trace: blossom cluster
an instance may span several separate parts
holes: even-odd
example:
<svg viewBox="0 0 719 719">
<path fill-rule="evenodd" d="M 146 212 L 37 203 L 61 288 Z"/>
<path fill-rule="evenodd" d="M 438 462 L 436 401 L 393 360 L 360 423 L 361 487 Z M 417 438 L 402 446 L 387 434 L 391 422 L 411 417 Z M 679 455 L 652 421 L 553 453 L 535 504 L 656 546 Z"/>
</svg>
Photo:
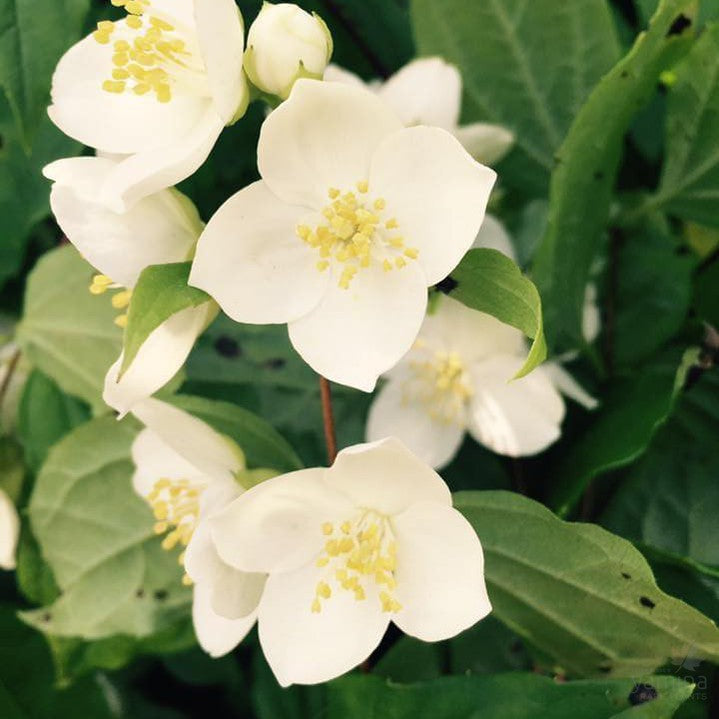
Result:
<svg viewBox="0 0 719 719">
<path fill-rule="evenodd" d="M 53 80 L 50 118 L 64 133 L 95 150 L 96 155 L 56 160 L 43 170 L 52 183 L 51 207 L 64 234 L 96 270 L 88 291 L 111 297 L 117 324 L 127 330 L 134 289 L 147 267 L 191 262 L 188 284 L 207 293 L 206 301 L 179 310 L 154 329 L 127 363 L 124 352 L 106 373 L 104 400 L 122 416 L 130 412 L 145 425 L 133 444 L 134 489 L 149 502 L 165 549 L 184 548 L 179 559 L 193 588 L 193 620 L 200 645 L 214 657 L 232 650 L 256 624 L 266 657 L 281 684 L 324 682 L 357 666 L 376 648 L 390 622 L 408 634 L 430 642 L 453 637 L 492 610 L 484 581 L 482 546 L 473 528 L 453 507 L 449 488 L 435 471 L 453 460 L 466 431 L 492 451 L 510 456 L 536 454 L 558 439 L 565 410 L 562 393 L 591 407 L 594 402 L 555 361 L 512 383 L 527 351 L 522 333 L 433 290 L 473 247 L 493 248 L 514 259 L 512 244 L 500 222 L 486 213 L 497 174 L 489 167 L 511 149 L 512 133 L 485 123 L 460 125 L 462 81 L 457 69 L 438 58 L 416 59 L 384 83 L 368 83 L 330 63 L 333 40 L 323 20 L 291 4 L 265 4 L 247 33 L 235 0 L 112 0 L 127 16 L 103 23 L 62 57 Z M 239 323 L 286 324 L 292 346 L 319 375 L 368 393 L 384 378 L 369 414 L 366 443 L 342 450 L 330 468 L 313 468 L 282 475 L 247 469 L 241 448 L 197 418 L 153 397 L 183 366 L 196 341 L 220 310 Z M 238 122 L 256 98 L 270 105 L 256 149 L 260 179 L 230 196 L 205 226 L 191 200 L 174 187 L 203 165 L 224 128 Z M 597 333 L 595 313 L 589 296 L 585 321 L 588 340 Z M 17 541 L 17 517 L 8 542 Z M 13 551 L 0 564 L 11 567 Z"/>
</svg>

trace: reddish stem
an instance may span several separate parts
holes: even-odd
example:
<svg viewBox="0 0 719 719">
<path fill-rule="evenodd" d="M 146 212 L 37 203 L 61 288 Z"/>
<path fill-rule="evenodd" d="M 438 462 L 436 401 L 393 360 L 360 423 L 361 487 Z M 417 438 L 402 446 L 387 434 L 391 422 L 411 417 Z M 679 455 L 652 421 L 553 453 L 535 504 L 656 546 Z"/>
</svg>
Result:
<svg viewBox="0 0 719 719">
<path fill-rule="evenodd" d="M 324 431 L 327 449 L 328 461 L 330 465 L 334 463 L 337 453 L 337 447 L 336 436 L 332 403 L 331 387 L 329 381 L 321 375 L 319 379 L 323 415 Z"/>
</svg>

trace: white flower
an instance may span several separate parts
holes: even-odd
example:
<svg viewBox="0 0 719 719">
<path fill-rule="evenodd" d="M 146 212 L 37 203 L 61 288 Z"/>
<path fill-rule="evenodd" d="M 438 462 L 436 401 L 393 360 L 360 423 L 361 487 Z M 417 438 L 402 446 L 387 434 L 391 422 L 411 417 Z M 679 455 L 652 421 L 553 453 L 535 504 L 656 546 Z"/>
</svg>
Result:
<svg viewBox="0 0 719 719">
<path fill-rule="evenodd" d="M 425 125 L 440 127 L 454 134 L 463 145 L 478 161 L 491 165 L 501 159 L 513 145 L 514 137 L 510 131 L 498 125 L 483 123 L 474 123 L 463 126 L 459 125 L 462 91 L 462 78 L 457 68 L 438 57 L 414 59 L 383 83 L 375 82 L 368 84 L 396 114 L 406 126 Z M 330 65 L 324 75 L 324 80 L 355 85 L 364 85 L 359 77 L 339 67 Z"/>
<path fill-rule="evenodd" d="M 520 379 L 512 380 L 526 359 L 526 347 L 522 333 L 488 315 L 468 308 L 449 297 L 440 296 L 435 311 L 428 315 L 413 348 L 389 374 L 387 384 L 381 389 L 370 410 L 366 435 L 370 441 L 391 434 L 399 438 L 424 461 L 438 468 L 447 464 L 457 452 L 466 430 L 482 444 L 496 452 L 514 457 L 534 454 L 544 449 L 558 438 L 565 409 L 563 400 L 542 366 Z"/>
<path fill-rule="evenodd" d="M 18 410 L 22 393 L 28 374 L 28 369 L 22 357 L 18 358 L 19 348 L 15 342 L 4 343 L 5 339 L 11 337 L 13 330 L 12 325 L 0 316 L 0 386 L 7 383 L 4 392 L 0 409 L 0 433 L 10 434 L 15 428 Z M 7 377 L 11 371 L 11 377 Z"/>
<path fill-rule="evenodd" d="M 405 129 L 392 112 L 369 91 L 336 83 L 299 79 L 288 100 L 270 115 L 263 126 L 257 154 L 262 179 L 234 195 L 213 217 L 199 241 L 189 283 L 208 291 L 230 317 L 242 323 L 288 323 L 291 342 L 308 364 L 329 379 L 370 392 L 380 374 L 390 368 L 409 349 L 421 325 L 427 301 L 427 288 L 447 276 L 470 247 L 480 227 L 496 174 L 473 160 L 450 134 L 438 128 L 418 127 Z"/>
<path fill-rule="evenodd" d="M 244 488 L 236 481 L 236 474 L 244 469 L 244 457 L 238 448 L 203 422 L 172 406 L 150 398 L 137 406 L 133 412 L 146 426 L 133 442 L 132 454 L 136 469 L 133 479 L 133 487 L 152 507 L 156 520 L 156 534 L 166 534 L 162 546 L 169 551 L 179 546 L 187 549 L 179 557 L 193 583 L 193 621 L 199 643 L 206 652 L 216 657 L 231 651 L 247 634 L 256 621 L 256 609 L 265 581 L 265 576 L 235 570 L 220 559 L 210 539 L 208 519 L 241 494 Z"/>
<path fill-rule="evenodd" d="M 273 4 L 265 1 L 259 14 L 250 27 L 244 61 L 245 70 L 252 83 L 260 90 L 283 99 L 287 98 L 294 83 L 300 77 L 321 79 L 333 50 L 332 37 L 324 21 L 315 13 L 309 14 L 293 3 Z"/>
<path fill-rule="evenodd" d="M 20 529 L 20 523 L 18 514 L 14 504 L 5 491 L 0 488 L 0 569 L 9 570 L 15 569 L 16 565 L 16 552 Z"/>
<path fill-rule="evenodd" d="M 176 190 L 163 190 L 140 200 L 129 211 L 117 213 L 102 204 L 99 197 L 104 182 L 117 169 L 117 161 L 98 157 L 81 157 L 56 161 L 44 168 L 44 174 L 54 181 L 50 198 L 51 207 L 61 229 L 80 252 L 101 274 L 95 277 L 89 291 L 101 295 L 108 290 L 119 290 L 112 298 L 113 307 L 124 311 L 129 305 L 133 288 L 141 272 L 149 265 L 188 261 L 203 225 L 193 204 Z M 217 308 L 212 301 L 178 312 L 152 332 L 125 373 L 118 379 L 123 356 L 109 369 L 106 379 L 104 400 L 124 415 L 137 402 L 149 396 L 167 383 L 183 365 L 198 336 L 214 316 Z M 121 314 L 116 321 L 122 327 L 126 322 L 126 314 Z"/>
<path fill-rule="evenodd" d="M 333 467 L 302 470 L 272 479 L 248 491 L 211 520 L 212 537 L 222 560 L 242 571 L 269 573 L 258 611 L 259 635 L 263 651 L 280 684 L 313 684 L 333 679 L 360 663 L 376 648 L 391 620 L 405 633 L 429 642 L 451 638 L 487 615 L 491 609 L 484 582 L 482 545 L 470 524 L 452 506 L 450 491 L 442 479 L 394 438 L 375 443 L 351 447 L 340 452 Z"/>
<path fill-rule="evenodd" d="M 244 43 L 242 18 L 233 0 L 112 0 L 113 5 L 123 6 L 128 14 L 125 20 L 99 22 L 97 31 L 76 44 L 61 58 L 53 78 L 50 118 L 65 134 L 101 152 L 127 156 L 104 179 L 96 196 L 120 212 L 144 196 L 175 184 L 190 175 L 204 162 L 225 125 L 244 113 L 250 96 L 242 68 Z"/>
</svg>

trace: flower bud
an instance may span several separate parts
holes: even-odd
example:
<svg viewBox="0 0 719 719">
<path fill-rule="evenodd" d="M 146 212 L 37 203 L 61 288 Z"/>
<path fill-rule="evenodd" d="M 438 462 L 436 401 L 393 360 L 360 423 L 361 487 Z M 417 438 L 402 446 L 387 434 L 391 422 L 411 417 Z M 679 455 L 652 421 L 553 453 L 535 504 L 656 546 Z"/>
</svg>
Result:
<svg viewBox="0 0 719 719">
<path fill-rule="evenodd" d="M 253 84 L 262 91 L 286 99 L 295 81 L 303 77 L 321 79 L 332 54 L 333 44 L 331 35 L 324 21 L 316 14 L 309 14 L 296 5 L 289 3 L 273 4 L 265 2 L 259 14 L 249 29 L 248 44 L 244 60 L 245 71 Z"/>
</svg>

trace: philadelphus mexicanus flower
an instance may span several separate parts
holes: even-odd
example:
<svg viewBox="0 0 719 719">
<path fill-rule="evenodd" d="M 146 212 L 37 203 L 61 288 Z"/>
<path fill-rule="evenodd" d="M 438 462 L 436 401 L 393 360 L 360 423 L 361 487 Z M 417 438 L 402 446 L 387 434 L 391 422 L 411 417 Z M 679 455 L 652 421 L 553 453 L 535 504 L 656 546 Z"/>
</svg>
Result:
<svg viewBox="0 0 719 719">
<path fill-rule="evenodd" d="M 378 644 L 391 621 L 406 633 L 428 642 L 451 638 L 492 611 L 484 583 L 482 546 L 470 524 L 453 508 L 449 489 L 438 475 L 409 452 L 397 439 L 386 440 L 342 450 L 332 467 L 302 470 L 271 479 L 249 490 L 210 521 L 213 540 L 223 561 L 241 571 L 268 574 L 258 613 L 260 643 L 280 685 L 320 683 L 341 675 L 364 660 Z"/>
<path fill-rule="evenodd" d="M 462 90 L 462 78 L 457 68 L 438 57 L 414 59 L 385 82 L 372 82 L 368 85 L 397 115 L 406 126 L 425 125 L 440 127 L 454 134 L 472 156 L 479 161 L 491 165 L 503 157 L 513 144 L 514 136 L 510 131 L 498 125 L 483 123 L 475 123 L 459 126 Z M 324 80 L 364 87 L 364 82 L 357 76 L 337 66 L 330 65 L 324 73 Z"/>
<path fill-rule="evenodd" d="M 0 489 L 0 569 L 11 570 L 15 568 L 16 564 L 16 552 L 20 528 L 20 523 L 18 514 L 14 504 L 8 495 L 4 490 Z"/>
<path fill-rule="evenodd" d="M 480 227 L 496 174 L 473 160 L 451 134 L 441 129 L 425 127 L 406 128 L 378 97 L 363 88 L 303 79 L 296 82 L 289 99 L 271 114 L 263 125 L 258 148 L 258 164 L 263 179 L 235 194 L 213 217 L 200 239 L 189 282 L 211 294 L 231 318 L 244 323 L 288 323 L 291 343 L 310 366 L 331 380 L 371 392 L 379 375 L 394 365 L 410 347 L 421 325 L 427 302 L 427 288 L 447 276 L 470 247 Z"/>
<path fill-rule="evenodd" d="M 483 313 L 473 310 L 446 296 L 441 296 L 433 313 L 428 315 L 412 349 L 388 375 L 388 382 L 380 391 L 371 408 L 368 420 L 367 437 L 371 440 L 390 434 L 397 436 L 424 461 L 440 469 L 456 455 L 466 430 L 479 442 L 496 452 L 514 457 L 534 454 L 544 449 L 558 438 L 565 411 L 564 402 L 544 368 L 540 367 L 521 379 L 511 380 L 524 363 L 526 356 L 525 342 L 521 332 Z"/>
<path fill-rule="evenodd" d="M 60 60 L 52 82 L 52 104 L 48 112 L 53 122 L 67 135 L 99 151 L 126 156 L 104 179 L 97 196 L 120 212 L 148 194 L 173 185 L 192 174 L 206 159 L 224 126 L 244 113 L 250 96 L 242 67 L 244 34 L 242 18 L 233 0 L 111 0 L 112 4 L 128 12 L 125 20 L 99 22 L 97 30 L 71 48 Z"/>
<path fill-rule="evenodd" d="M 248 44 L 244 60 L 244 68 L 251 82 L 261 91 L 286 99 L 295 81 L 300 77 L 321 79 L 332 54 L 333 44 L 331 35 L 325 23 L 316 13 L 310 14 L 294 4 L 288 3 L 275 4 L 264 2 L 261 10 L 248 32 Z"/>
<path fill-rule="evenodd" d="M 117 161 L 99 157 L 80 157 L 55 161 L 43 169 L 45 176 L 54 181 L 50 198 L 51 207 L 59 225 L 69 240 L 101 274 L 95 276 L 90 287 L 92 294 L 102 294 L 109 290 L 117 290 L 112 299 L 113 306 L 122 312 L 129 306 L 133 288 L 141 272 L 149 265 L 188 261 L 203 225 L 192 202 L 175 190 L 164 190 L 142 199 L 126 212 L 117 213 L 102 204 L 99 197 L 105 180 L 117 169 Z M 214 302 L 179 311 L 152 332 L 127 370 L 119 376 L 124 355 L 109 369 L 106 379 L 104 398 L 109 405 L 124 414 L 137 402 L 149 396 L 166 384 L 182 366 L 196 339 L 218 311 Z M 127 315 L 122 313 L 115 322 L 121 326 L 126 325 Z"/>
<path fill-rule="evenodd" d="M 193 583 L 193 622 L 199 643 L 206 652 L 216 657 L 231 651 L 247 634 L 255 622 L 257 605 L 264 586 L 265 575 L 241 572 L 225 564 L 218 555 L 211 540 L 208 520 L 245 491 L 235 478 L 244 468 L 244 456 L 237 446 L 198 419 L 177 408 L 154 399 L 148 399 L 138 405 L 133 412 L 146 426 L 133 442 L 132 455 L 136 468 L 133 478 L 134 489 L 151 505 L 156 521 L 156 534 L 166 534 L 162 546 L 169 551 L 180 545 L 183 549 L 180 559 Z"/>
</svg>

